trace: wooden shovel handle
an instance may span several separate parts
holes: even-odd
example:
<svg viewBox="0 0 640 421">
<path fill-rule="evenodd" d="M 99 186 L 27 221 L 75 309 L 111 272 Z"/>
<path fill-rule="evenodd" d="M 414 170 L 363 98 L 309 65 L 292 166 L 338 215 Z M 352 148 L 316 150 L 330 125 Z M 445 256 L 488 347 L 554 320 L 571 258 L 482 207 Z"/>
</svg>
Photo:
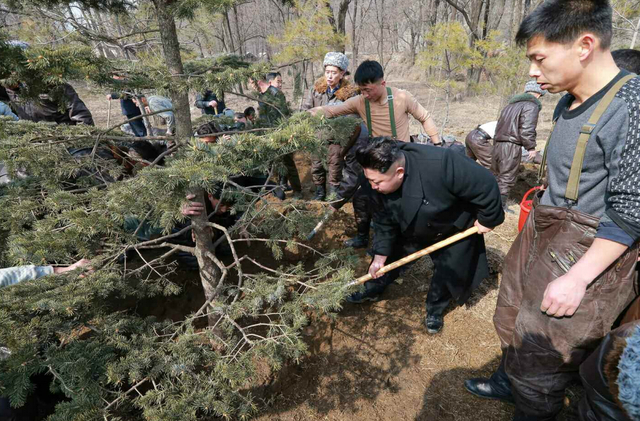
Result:
<svg viewBox="0 0 640 421">
<path fill-rule="evenodd" d="M 456 234 L 450 237 L 432 245 L 409 255 L 388 265 L 382 267 L 376 274 L 383 274 L 395 269 L 408 263 L 418 259 L 435 251 L 450 245 L 462 239 L 478 233 L 478 227 L 474 226 L 462 232 Z M 349 286 L 354 285 L 360 285 L 374 278 L 369 274 L 368 274 L 349 283 Z"/>
</svg>

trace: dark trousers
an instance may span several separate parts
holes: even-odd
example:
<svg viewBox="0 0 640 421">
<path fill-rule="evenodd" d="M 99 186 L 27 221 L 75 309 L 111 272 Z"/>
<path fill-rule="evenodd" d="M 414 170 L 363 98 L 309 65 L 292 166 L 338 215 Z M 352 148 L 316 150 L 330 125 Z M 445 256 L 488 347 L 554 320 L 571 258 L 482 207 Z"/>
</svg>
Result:
<svg viewBox="0 0 640 421">
<path fill-rule="evenodd" d="M 435 273 L 432 278 L 430 287 L 425 302 L 427 315 L 441 317 L 453 297 L 447 286 L 444 276 L 439 275 L 437 258 L 434 258 Z M 365 284 L 367 291 L 371 291 L 372 294 L 380 294 L 406 270 L 415 262 L 411 262 L 399 268 L 389 272 L 377 279 L 371 280 Z M 400 246 L 396 248 L 400 251 L 388 257 L 385 263 L 387 265 L 392 263 L 411 253 L 404 252 L 404 248 Z"/>
<path fill-rule="evenodd" d="M 372 216 L 372 203 L 367 192 L 363 188 L 359 188 L 354 195 L 353 200 L 354 215 L 358 234 L 368 237 Z"/>
<path fill-rule="evenodd" d="M 506 196 L 515 184 L 520 165 L 522 154 L 522 150 L 521 146 L 510 142 L 496 142 L 493 151 L 491 169 L 495 176 L 498 184 L 501 195 Z"/>
<path fill-rule="evenodd" d="M 335 188 L 338 187 L 342 178 L 342 171 L 344 167 L 344 161 L 342 152 L 342 148 L 340 144 L 330 144 L 328 147 L 328 154 L 326 163 L 328 170 L 325 167 L 322 160 L 317 157 L 313 157 L 311 172 L 314 185 L 319 186 L 325 186 L 327 179 L 327 171 L 329 176 L 328 183 Z"/>
<path fill-rule="evenodd" d="M 147 135 L 147 131 L 142 118 L 134 120 L 133 120 L 129 122 L 130 126 L 136 137 L 146 137 Z M 133 118 L 141 114 L 136 114 L 138 115 L 126 115 L 126 118 L 129 119 Z"/>
<path fill-rule="evenodd" d="M 302 191 L 301 183 L 297 168 L 294 161 L 293 153 L 283 156 L 283 162 L 287 170 L 287 176 L 281 179 L 284 184 L 288 178 L 288 180 L 291 186 L 293 191 L 300 192 Z"/>
</svg>

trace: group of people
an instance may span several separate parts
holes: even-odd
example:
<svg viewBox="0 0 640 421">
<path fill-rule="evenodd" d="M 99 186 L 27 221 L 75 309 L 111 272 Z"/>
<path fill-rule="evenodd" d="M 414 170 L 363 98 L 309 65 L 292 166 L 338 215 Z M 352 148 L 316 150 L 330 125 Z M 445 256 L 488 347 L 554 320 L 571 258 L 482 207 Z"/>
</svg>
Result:
<svg viewBox="0 0 640 421">
<path fill-rule="evenodd" d="M 526 47 L 532 81 L 502 111 L 498 121 L 479 125 L 466 138 L 467 156 L 445 145 L 429 112 L 406 90 L 387 86 L 381 64 L 367 59 L 356 68 L 353 84 L 347 79 L 349 60 L 342 52 L 329 52 L 324 59 L 324 75 L 314 83 L 301 109 L 328 118 L 346 115 L 358 115 L 362 122 L 355 126 L 346 148 L 336 139 L 329 142 L 325 169 L 323 157 L 313 157 L 312 172 L 316 201 L 329 197 L 334 212 L 352 198 L 358 235 L 345 244 L 352 247 L 368 247 L 373 226 L 370 272 L 373 279 L 346 299 L 354 304 L 377 300 L 401 273 L 401 268 L 379 275 L 381 267 L 468 228 L 476 227 L 479 234 L 486 234 L 504 221 L 508 194 L 513 187 L 522 158 L 539 163 L 546 175 L 544 188 L 536 194 L 529 218 L 505 258 L 494 322 L 502 349 L 500 365 L 489 378 L 467 379 L 464 387 L 476 396 L 509 402 L 515 405 L 514 421 L 554 420 L 562 408 L 566 387 L 579 378 L 586 390 L 578 408 L 581 421 L 640 419 L 640 303 L 638 297 L 637 268 L 640 225 L 640 78 L 633 73 L 640 70 L 640 52 L 628 50 L 611 55 L 612 7 L 606 0 L 547 0 L 524 18 L 515 40 Z M 431 335 L 443 330 L 445 312 L 451 301 L 462 306 L 489 272 L 483 235 L 472 235 L 431 254 L 435 269 L 426 299 L 425 327 Z M 273 72 L 253 82 L 258 98 L 258 119 L 271 126 L 292 114 L 281 88 L 282 76 Z M 536 152 L 536 128 L 543 94 L 566 92 L 555 107 L 553 130 L 542 156 Z M 283 157 L 288 175 L 278 183 L 300 198 L 302 186 L 292 155 Z M 197 97 L 196 105 L 205 113 L 219 115 L 226 110 L 223 99 L 208 91 Z M 428 145 L 411 142 L 409 114 L 419 122 L 429 139 Z M 207 122 L 196 133 L 215 142 L 216 127 Z M 182 212 L 193 216 L 207 207 L 193 201 Z M 249 110 L 234 117 L 248 124 L 254 119 Z M 137 137 L 143 127 L 132 128 Z"/>
</svg>

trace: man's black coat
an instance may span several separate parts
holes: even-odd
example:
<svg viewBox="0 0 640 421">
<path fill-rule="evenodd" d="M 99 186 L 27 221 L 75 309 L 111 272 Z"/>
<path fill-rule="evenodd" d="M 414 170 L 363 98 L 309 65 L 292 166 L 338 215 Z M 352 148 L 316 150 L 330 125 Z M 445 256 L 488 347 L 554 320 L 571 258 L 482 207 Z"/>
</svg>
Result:
<svg viewBox="0 0 640 421">
<path fill-rule="evenodd" d="M 399 142 L 400 149 L 404 154 L 406 161 L 404 182 L 396 194 L 384 195 L 371 190 L 371 195 L 375 204 L 374 216 L 375 230 L 373 249 L 375 254 L 389 256 L 386 264 L 473 226 L 476 220 L 485 227 L 492 228 L 504 222 L 504 213 L 496 180 L 490 172 L 465 156 L 450 150 L 432 146 Z M 432 257 L 436 270 L 432 282 L 443 282 L 460 305 L 464 303 L 475 287 L 489 275 L 483 235 L 474 235 L 433 253 Z M 369 183 L 362 183 L 366 187 L 370 188 Z"/>
</svg>

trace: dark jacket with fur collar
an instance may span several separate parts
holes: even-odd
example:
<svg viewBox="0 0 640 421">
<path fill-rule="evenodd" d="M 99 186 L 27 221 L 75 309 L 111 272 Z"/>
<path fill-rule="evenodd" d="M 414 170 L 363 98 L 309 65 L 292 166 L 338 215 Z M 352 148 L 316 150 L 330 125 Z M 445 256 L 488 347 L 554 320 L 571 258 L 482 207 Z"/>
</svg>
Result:
<svg viewBox="0 0 640 421">
<path fill-rule="evenodd" d="M 529 93 L 525 93 L 514 96 L 502 111 L 496 127 L 494 138 L 494 142 L 510 142 L 524 147 L 529 151 L 536 149 L 536 128 L 541 104 L 539 100 Z"/>
<path fill-rule="evenodd" d="M 341 103 L 354 96 L 357 94 L 355 86 L 350 83 L 347 79 L 343 78 L 340 82 L 339 88 L 331 97 L 327 92 L 328 85 L 325 77 L 323 76 L 316 81 L 309 94 L 302 105 L 302 110 L 308 110 L 312 108 L 332 104 Z"/>
</svg>

